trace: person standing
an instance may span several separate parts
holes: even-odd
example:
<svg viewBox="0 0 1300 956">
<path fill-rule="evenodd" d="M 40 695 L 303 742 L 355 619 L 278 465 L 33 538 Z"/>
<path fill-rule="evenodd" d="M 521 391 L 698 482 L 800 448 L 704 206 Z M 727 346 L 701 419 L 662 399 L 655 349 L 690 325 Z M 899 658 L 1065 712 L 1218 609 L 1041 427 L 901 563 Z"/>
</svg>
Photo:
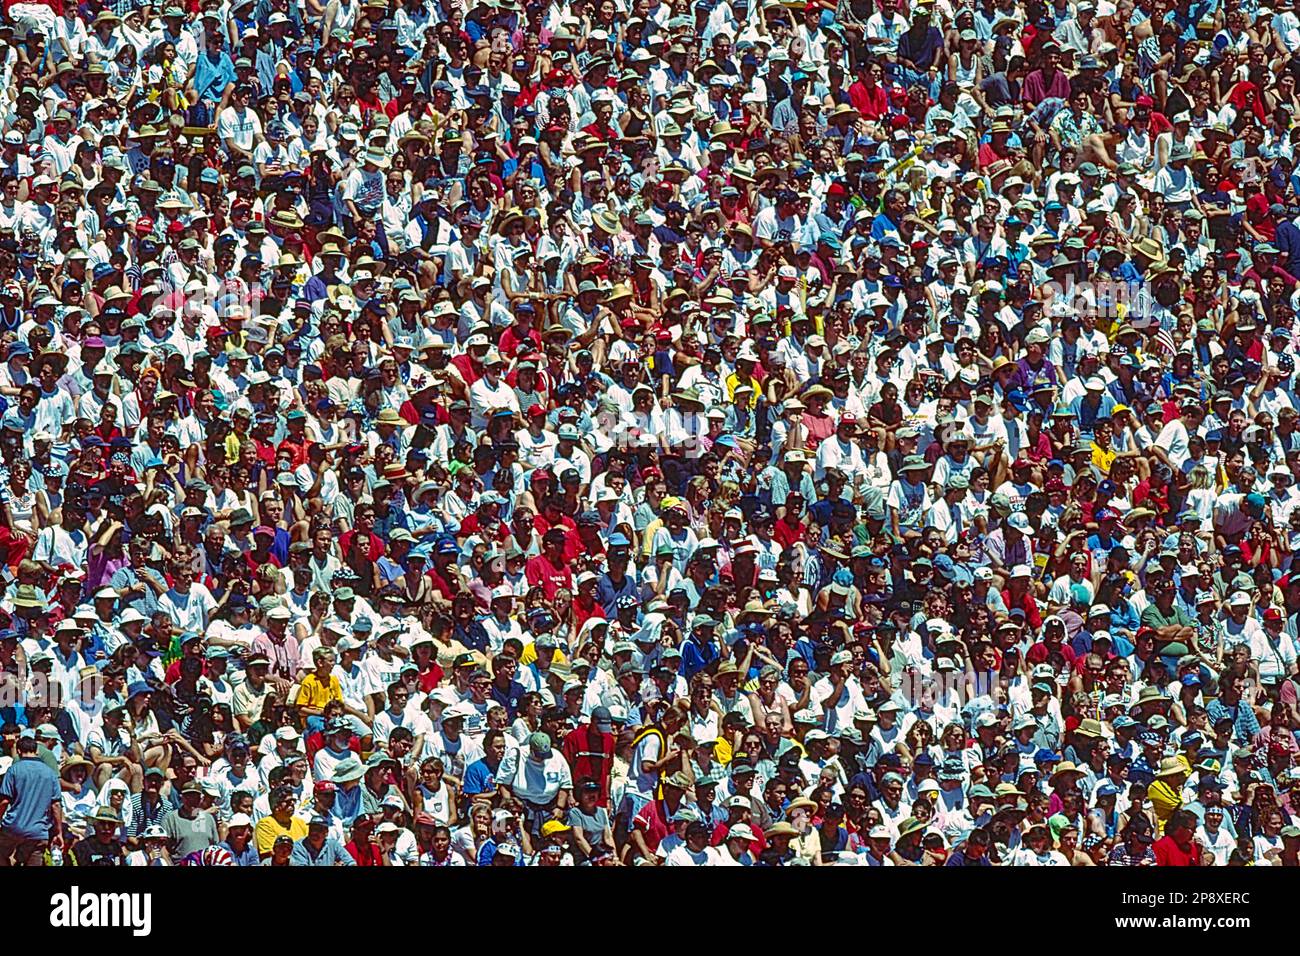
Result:
<svg viewBox="0 0 1300 956">
<path fill-rule="evenodd" d="M 23 732 L 16 744 L 17 759 L 0 781 L 0 807 L 4 808 L 0 821 L 0 866 L 22 865 L 43 866 L 46 848 L 62 852 L 62 815 L 59 775 L 40 758 L 35 733 L 29 729 Z"/>
</svg>

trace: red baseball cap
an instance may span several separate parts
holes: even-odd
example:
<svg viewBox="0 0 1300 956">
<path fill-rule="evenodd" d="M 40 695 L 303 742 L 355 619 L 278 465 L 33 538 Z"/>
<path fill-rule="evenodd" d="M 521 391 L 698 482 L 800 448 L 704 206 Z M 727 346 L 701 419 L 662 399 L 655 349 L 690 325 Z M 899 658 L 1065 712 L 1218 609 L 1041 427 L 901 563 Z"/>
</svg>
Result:
<svg viewBox="0 0 1300 956">
<path fill-rule="evenodd" d="M 145 236 L 152 232 L 154 227 L 154 222 L 152 218 L 148 217 L 142 217 L 138 220 L 135 229 L 138 236 Z"/>
<path fill-rule="evenodd" d="M 532 404 L 527 410 L 528 417 L 545 417 L 546 413 L 545 409 L 539 404 Z"/>
</svg>

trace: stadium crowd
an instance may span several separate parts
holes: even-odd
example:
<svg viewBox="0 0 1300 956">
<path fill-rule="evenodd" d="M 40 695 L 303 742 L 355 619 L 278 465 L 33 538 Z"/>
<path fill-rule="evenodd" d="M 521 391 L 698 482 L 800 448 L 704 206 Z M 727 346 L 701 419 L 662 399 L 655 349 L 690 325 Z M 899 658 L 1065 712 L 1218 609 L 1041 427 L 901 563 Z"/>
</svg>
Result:
<svg viewBox="0 0 1300 956">
<path fill-rule="evenodd" d="M 1300 863 L 1297 646 L 1300 444 L 1295 355 L 1300 269 L 1296 156 L 1300 31 L 1294 0 L 671 0 L 113 0 L 4 2 L 0 39 L 0 865 L 311 866 L 1294 866 Z"/>
</svg>

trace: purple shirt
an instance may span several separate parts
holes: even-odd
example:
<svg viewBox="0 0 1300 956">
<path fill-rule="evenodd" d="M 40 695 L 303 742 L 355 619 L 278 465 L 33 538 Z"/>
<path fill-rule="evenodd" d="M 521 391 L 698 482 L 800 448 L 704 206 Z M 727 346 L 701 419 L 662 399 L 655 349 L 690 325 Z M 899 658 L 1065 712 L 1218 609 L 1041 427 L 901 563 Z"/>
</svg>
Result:
<svg viewBox="0 0 1300 956">
<path fill-rule="evenodd" d="M 1037 105 L 1047 99 L 1068 99 L 1070 92 L 1070 82 L 1063 71 L 1057 70 L 1049 83 L 1044 75 L 1043 71 L 1039 69 L 1031 72 L 1024 79 L 1021 96 L 1022 101 Z"/>
</svg>

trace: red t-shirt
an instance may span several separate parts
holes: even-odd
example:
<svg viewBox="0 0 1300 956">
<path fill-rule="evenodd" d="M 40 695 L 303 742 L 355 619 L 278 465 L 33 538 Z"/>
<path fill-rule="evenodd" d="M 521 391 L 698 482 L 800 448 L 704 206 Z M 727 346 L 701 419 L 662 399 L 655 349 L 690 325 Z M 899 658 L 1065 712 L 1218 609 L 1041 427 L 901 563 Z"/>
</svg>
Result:
<svg viewBox="0 0 1300 956">
<path fill-rule="evenodd" d="M 473 385 L 482 375 L 482 366 L 476 367 L 469 354 L 466 352 L 451 358 L 448 363 L 455 366 L 467 386 Z"/>
<path fill-rule="evenodd" d="M 533 345 L 536 349 L 540 350 L 542 346 L 540 333 L 535 328 L 529 328 L 525 331 L 512 325 L 504 330 L 499 340 L 498 349 L 502 355 L 508 355 L 513 356 L 519 344 L 526 341 Z"/>
<path fill-rule="evenodd" d="M 1003 590 L 1001 595 L 1008 610 L 1018 607 L 1024 611 L 1027 623 L 1036 631 L 1042 627 L 1042 619 L 1035 600 L 1027 590 L 1019 602 L 1013 602 L 1009 590 Z"/>
<path fill-rule="evenodd" d="M 534 516 L 533 527 L 540 538 L 553 527 L 560 528 L 565 532 L 565 540 L 563 556 L 566 562 L 574 562 L 587 551 L 578 534 L 576 524 L 569 516 L 563 516 L 552 526 L 542 515 Z"/>
<path fill-rule="evenodd" d="M 773 539 L 779 543 L 783 549 L 788 549 L 794 544 L 804 539 L 806 527 L 802 521 L 791 525 L 783 518 L 774 523 L 774 528 L 772 534 Z"/>
<path fill-rule="evenodd" d="M 426 577 L 428 577 L 434 586 L 435 590 L 447 601 L 454 600 L 458 590 L 451 586 L 450 580 L 446 577 L 435 567 L 426 572 Z"/>
<path fill-rule="evenodd" d="M 1247 217 L 1256 230 L 1270 242 L 1275 238 L 1277 224 L 1269 212 L 1271 201 L 1261 192 L 1255 194 L 1248 199 L 1245 206 Z"/>
<path fill-rule="evenodd" d="M 571 606 L 574 618 L 573 625 L 575 631 L 580 632 L 582 627 L 589 618 L 604 619 L 606 616 L 601 605 L 594 601 L 590 607 L 584 607 L 576 597 Z"/>
<path fill-rule="evenodd" d="M 481 526 L 477 512 L 467 516 L 461 523 L 457 534 L 457 538 L 464 538 L 481 533 L 482 537 L 504 543 L 508 537 L 508 528 L 499 521 L 494 529 L 490 530 Z"/>
<path fill-rule="evenodd" d="M 851 104 L 866 120 L 877 121 L 888 112 L 888 97 L 886 89 L 881 85 L 877 84 L 869 89 L 860 79 L 849 86 L 848 93 Z"/>
<path fill-rule="evenodd" d="M 385 550 L 383 540 L 372 532 L 369 536 L 369 544 L 367 552 L 368 560 L 374 562 L 383 556 Z M 346 554 L 358 532 L 354 530 L 346 532 L 340 536 L 339 545 L 342 551 Z"/>
<path fill-rule="evenodd" d="M 418 677 L 419 686 L 426 694 L 437 688 L 441 683 L 444 676 L 444 670 L 433 660 L 429 669 L 421 672 Z"/>
<path fill-rule="evenodd" d="M 568 564 L 554 565 L 545 554 L 540 554 L 528 560 L 525 566 L 525 576 L 530 587 L 542 586 L 544 595 L 548 601 L 553 600 L 557 591 L 562 588 L 572 591 L 573 583 L 572 569 Z"/>
<path fill-rule="evenodd" d="M 277 450 L 288 450 L 291 455 L 291 467 L 296 468 L 307 462 L 308 457 L 307 450 L 311 443 L 304 434 L 300 440 L 295 439 L 291 436 L 287 437 L 280 442 Z"/>
<path fill-rule="evenodd" d="M 380 851 L 375 843 L 368 843 L 365 848 L 359 847 L 354 840 L 345 844 L 345 849 L 353 858 L 358 866 L 382 866 Z"/>
<path fill-rule="evenodd" d="M 1026 661 L 1031 664 L 1037 664 L 1047 662 L 1049 655 L 1049 647 L 1045 642 L 1039 641 L 1032 646 L 1026 654 Z M 1056 648 L 1069 665 L 1073 665 L 1075 657 L 1074 649 L 1067 642 L 1061 642 Z"/>
<path fill-rule="evenodd" d="M 661 800 L 656 799 L 646 804 L 637 815 L 633 822 L 633 828 L 642 832 L 647 849 L 653 854 L 657 849 L 665 836 L 669 835 L 668 811 Z"/>
<path fill-rule="evenodd" d="M 1171 836 L 1166 835 L 1154 843 L 1152 848 L 1155 855 L 1157 866 L 1199 866 L 1200 862 L 1194 847 L 1192 851 L 1185 851 L 1180 848 Z"/>
</svg>

